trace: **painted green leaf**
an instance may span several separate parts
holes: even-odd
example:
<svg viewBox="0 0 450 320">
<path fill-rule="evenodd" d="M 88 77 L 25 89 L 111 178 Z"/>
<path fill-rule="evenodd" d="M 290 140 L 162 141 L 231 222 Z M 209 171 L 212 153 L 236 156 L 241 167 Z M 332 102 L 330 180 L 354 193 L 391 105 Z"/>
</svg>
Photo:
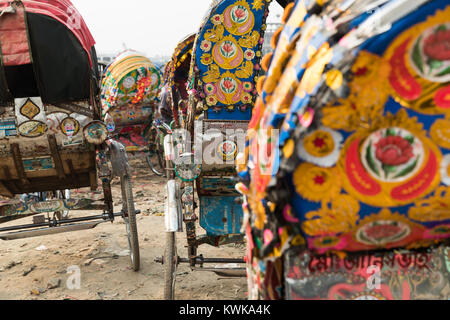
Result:
<svg viewBox="0 0 450 320">
<path fill-rule="evenodd" d="M 450 73 L 450 66 L 446 68 L 438 74 L 436 75 L 438 76 L 442 76 L 446 75 Z"/>
<path fill-rule="evenodd" d="M 388 128 L 386 132 L 386 136 L 395 136 L 397 135 L 394 129 L 392 128 Z"/>
<path fill-rule="evenodd" d="M 259 238 L 257 236 L 255 239 L 256 247 L 257 245 L 258 249 L 261 249 L 262 248 L 262 244 Z"/>
<path fill-rule="evenodd" d="M 444 31 L 448 29 L 447 28 L 445 25 L 441 25 L 439 26 L 435 29 L 435 33 L 440 31 Z"/>
<path fill-rule="evenodd" d="M 436 60 L 432 59 L 434 60 L 429 60 L 429 62 L 428 63 L 431 69 L 438 69 L 442 67 L 443 63 L 443 62 L 439 60 Z"/>
<path fill-rule="evenodd" d="M 385 174 L 385 177 L 388 178 L 389 174 L 393 172 L 395 172 L 396 168 L 396 166 L 386 165 L 388 164 L 383 164 L 382 167 Z"/>
<path fill-rule="evenodd" d="M 361 232 L 359 235 L 361 239 L 362 240 L 369 243 L 374 243 L 373 239 L 371 239 L 367 238 L 364 232 Z"/>
<path fill-rule="evenodd" d="M 366 150 L 366 160 L 371 170 L 376 173 L 377 176 L 380 176 L 379 171 L 372 156 L 372 149 L 371 142 L 369 142 L 369 144 Z"/>
<path fill-rule="evenodd" d="M 408 141 L 411 145 L 414 144 L 415 138 L 414 136 L 410 135 L 404 138 L 404 139 Z"/>
<path fill-rule="evenodd" d="M 394 179 L 397 178 L 405 176 L 414 170 L 414 169 L 417 165 L 418 161 L 420 157 L 417 157 L 415 161 L 409 166 L 404 169 L 395 176 Z"/>
<path fill-rule="evenodd" d="M 423 68 L 423 61 L 422 56 L 420 50 L 420 44 L 422 36 L 421 38 L 420 36 L 414 47 L 412 57 L 415 64 L 423 74 L 424 71 Z"/>
</svg>

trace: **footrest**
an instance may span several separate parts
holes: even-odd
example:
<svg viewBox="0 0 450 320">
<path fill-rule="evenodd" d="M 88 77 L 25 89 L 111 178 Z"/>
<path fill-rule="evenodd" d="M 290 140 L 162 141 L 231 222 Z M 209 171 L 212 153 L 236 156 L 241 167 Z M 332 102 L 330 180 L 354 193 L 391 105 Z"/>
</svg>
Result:
<svg viewBox="0 0 450 320">
<path fill-rule="evenodd" d="M 220 276 L 225 277 L 246 277 L 247 273 L 246 268 L 238 267 L 227 267 L 226 265 L 222 267 L 221 266 L 217 266 L 212 268 L 201 268 L 197 267 L 191 269 L 194 271 L 206 271 L 213 272 Z"/>
</svg>

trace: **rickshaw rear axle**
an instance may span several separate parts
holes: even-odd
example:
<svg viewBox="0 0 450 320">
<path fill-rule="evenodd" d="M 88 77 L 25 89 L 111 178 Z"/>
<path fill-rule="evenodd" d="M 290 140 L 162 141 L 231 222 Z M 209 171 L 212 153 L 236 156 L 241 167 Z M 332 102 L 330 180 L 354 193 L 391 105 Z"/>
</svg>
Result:
<svg viewBox="0 0 450 320">
<path fill-rule="evenodd" d="M 190 258 L 185 258 L 177 257 L 176 260 L 176 264 L 183 263 L 190 263 L 195 260 L 195 265 L 198 265 L 197 264 L 201 266 L 206 263 L 244 263 L 246 262 L 242 259 L 226 258 L 205 258 L 201 255 L 196 257 Z M 164 257 L 157 257 L 153 260 L 158 263 L 164 264 Z"/>
<path fill-rule="evenodd" d="M 178 259 L 180 263 L 190 263 L 191 261 L 195 259 L 195 263 L 197 266 L 197 264 L 201 266 L 206 263 L 244 263 L 246 262 L 242 259 L 226 258 L 205 258 L 201 255 L 191 259 L 187 258 L 180 258 Z"/>
</svg>

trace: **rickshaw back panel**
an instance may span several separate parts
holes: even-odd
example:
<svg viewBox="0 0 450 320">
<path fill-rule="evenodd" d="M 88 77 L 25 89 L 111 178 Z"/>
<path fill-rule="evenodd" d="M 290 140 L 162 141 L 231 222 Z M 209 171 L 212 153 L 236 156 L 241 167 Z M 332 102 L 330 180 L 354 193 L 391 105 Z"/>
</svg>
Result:
<svg viewBox="0 0 450 320">
<path fill-rule="evenodd" d="M 83 128 L 93 120 L 99 119 L 100 113 L 95 101 L 95 96 L 98 91 L 98 71 L 93 38 L 80 16 L 80 27 L 73 30 L 69 20 L 54 13 L 63 10 L 68 4 L 55 1 L 50 1 L 44 5 L 29 1 L 18 2 L 0 1 L 3 16 L 0 21 L 2 57 L 0 73 L 0 194 L 8 197 L 23 193 L 60 190 L 67 188 L 96 187 L 95 147 L 86 143 L 83 134 Z"/>
<path fill-rule="evenodd" d="M 93 146 L 86 143 L 83 136 L 82 129 L 92 119 L 86 116 L 49 105 L 44 105 L 38 97 L 23 99 L 16 99 L 16 106 L 4 108 L 4 112 L 0 117 L 0 161 L 2 165 L 0 172 L 0 194 L 7 196 L 30 192 L 50 191 L 68 188 L 90 187 L 92 177 L 96 177 L 95 150 Z"/>
<path fill-rule="evenodd" d="M 200 226 L 205 229 L 208 235 L 216 236 L 242 233 L 240 231 L 243 219 L 243 212 L 241 204 L 235 202 L 236 196 L 202 196 L 200 199 Z"/>
</svg>

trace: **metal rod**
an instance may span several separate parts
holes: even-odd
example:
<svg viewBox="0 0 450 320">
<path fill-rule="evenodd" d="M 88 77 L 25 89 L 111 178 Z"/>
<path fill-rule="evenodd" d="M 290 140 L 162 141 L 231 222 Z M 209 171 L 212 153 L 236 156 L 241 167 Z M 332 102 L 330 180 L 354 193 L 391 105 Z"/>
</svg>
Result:
<svg viewBox="0 0 450 320">
<path fill-rule="evenodd" d="M 106 221 L 110 219 L 109 218 L 108 214 L 104 214 L 100 215 L 92 216 L 76 218 L 58 221 L 56 226 L 66 224 L 77 222 L 89 221 L 94 220 L 102 220 Z M 20 230 L 23 229 L 31 229 L 37 227 L 56 227 L 51 225 L 51 223 L 47 222 L 46 223 L 32 224 L 23 225 L 15 226 L 0 228 L 0 232 Z M 124 216 L 122 212 L 118 213 L 113 213 L 114 217 Z M 135 214 L 139 214 L 141 210 L 136 210 Z"/>
<path fill-rule="evenodd" d="M 195 258 L 195 264 L 210 263 L 244 263 L 246 262 L 242 259 L 224 258 L 198 258 L 200 257 Z M 188 263 L 191 261 L 187 258 L 180 258 L 177 260 L 181 263 Z"/>
</svg>

